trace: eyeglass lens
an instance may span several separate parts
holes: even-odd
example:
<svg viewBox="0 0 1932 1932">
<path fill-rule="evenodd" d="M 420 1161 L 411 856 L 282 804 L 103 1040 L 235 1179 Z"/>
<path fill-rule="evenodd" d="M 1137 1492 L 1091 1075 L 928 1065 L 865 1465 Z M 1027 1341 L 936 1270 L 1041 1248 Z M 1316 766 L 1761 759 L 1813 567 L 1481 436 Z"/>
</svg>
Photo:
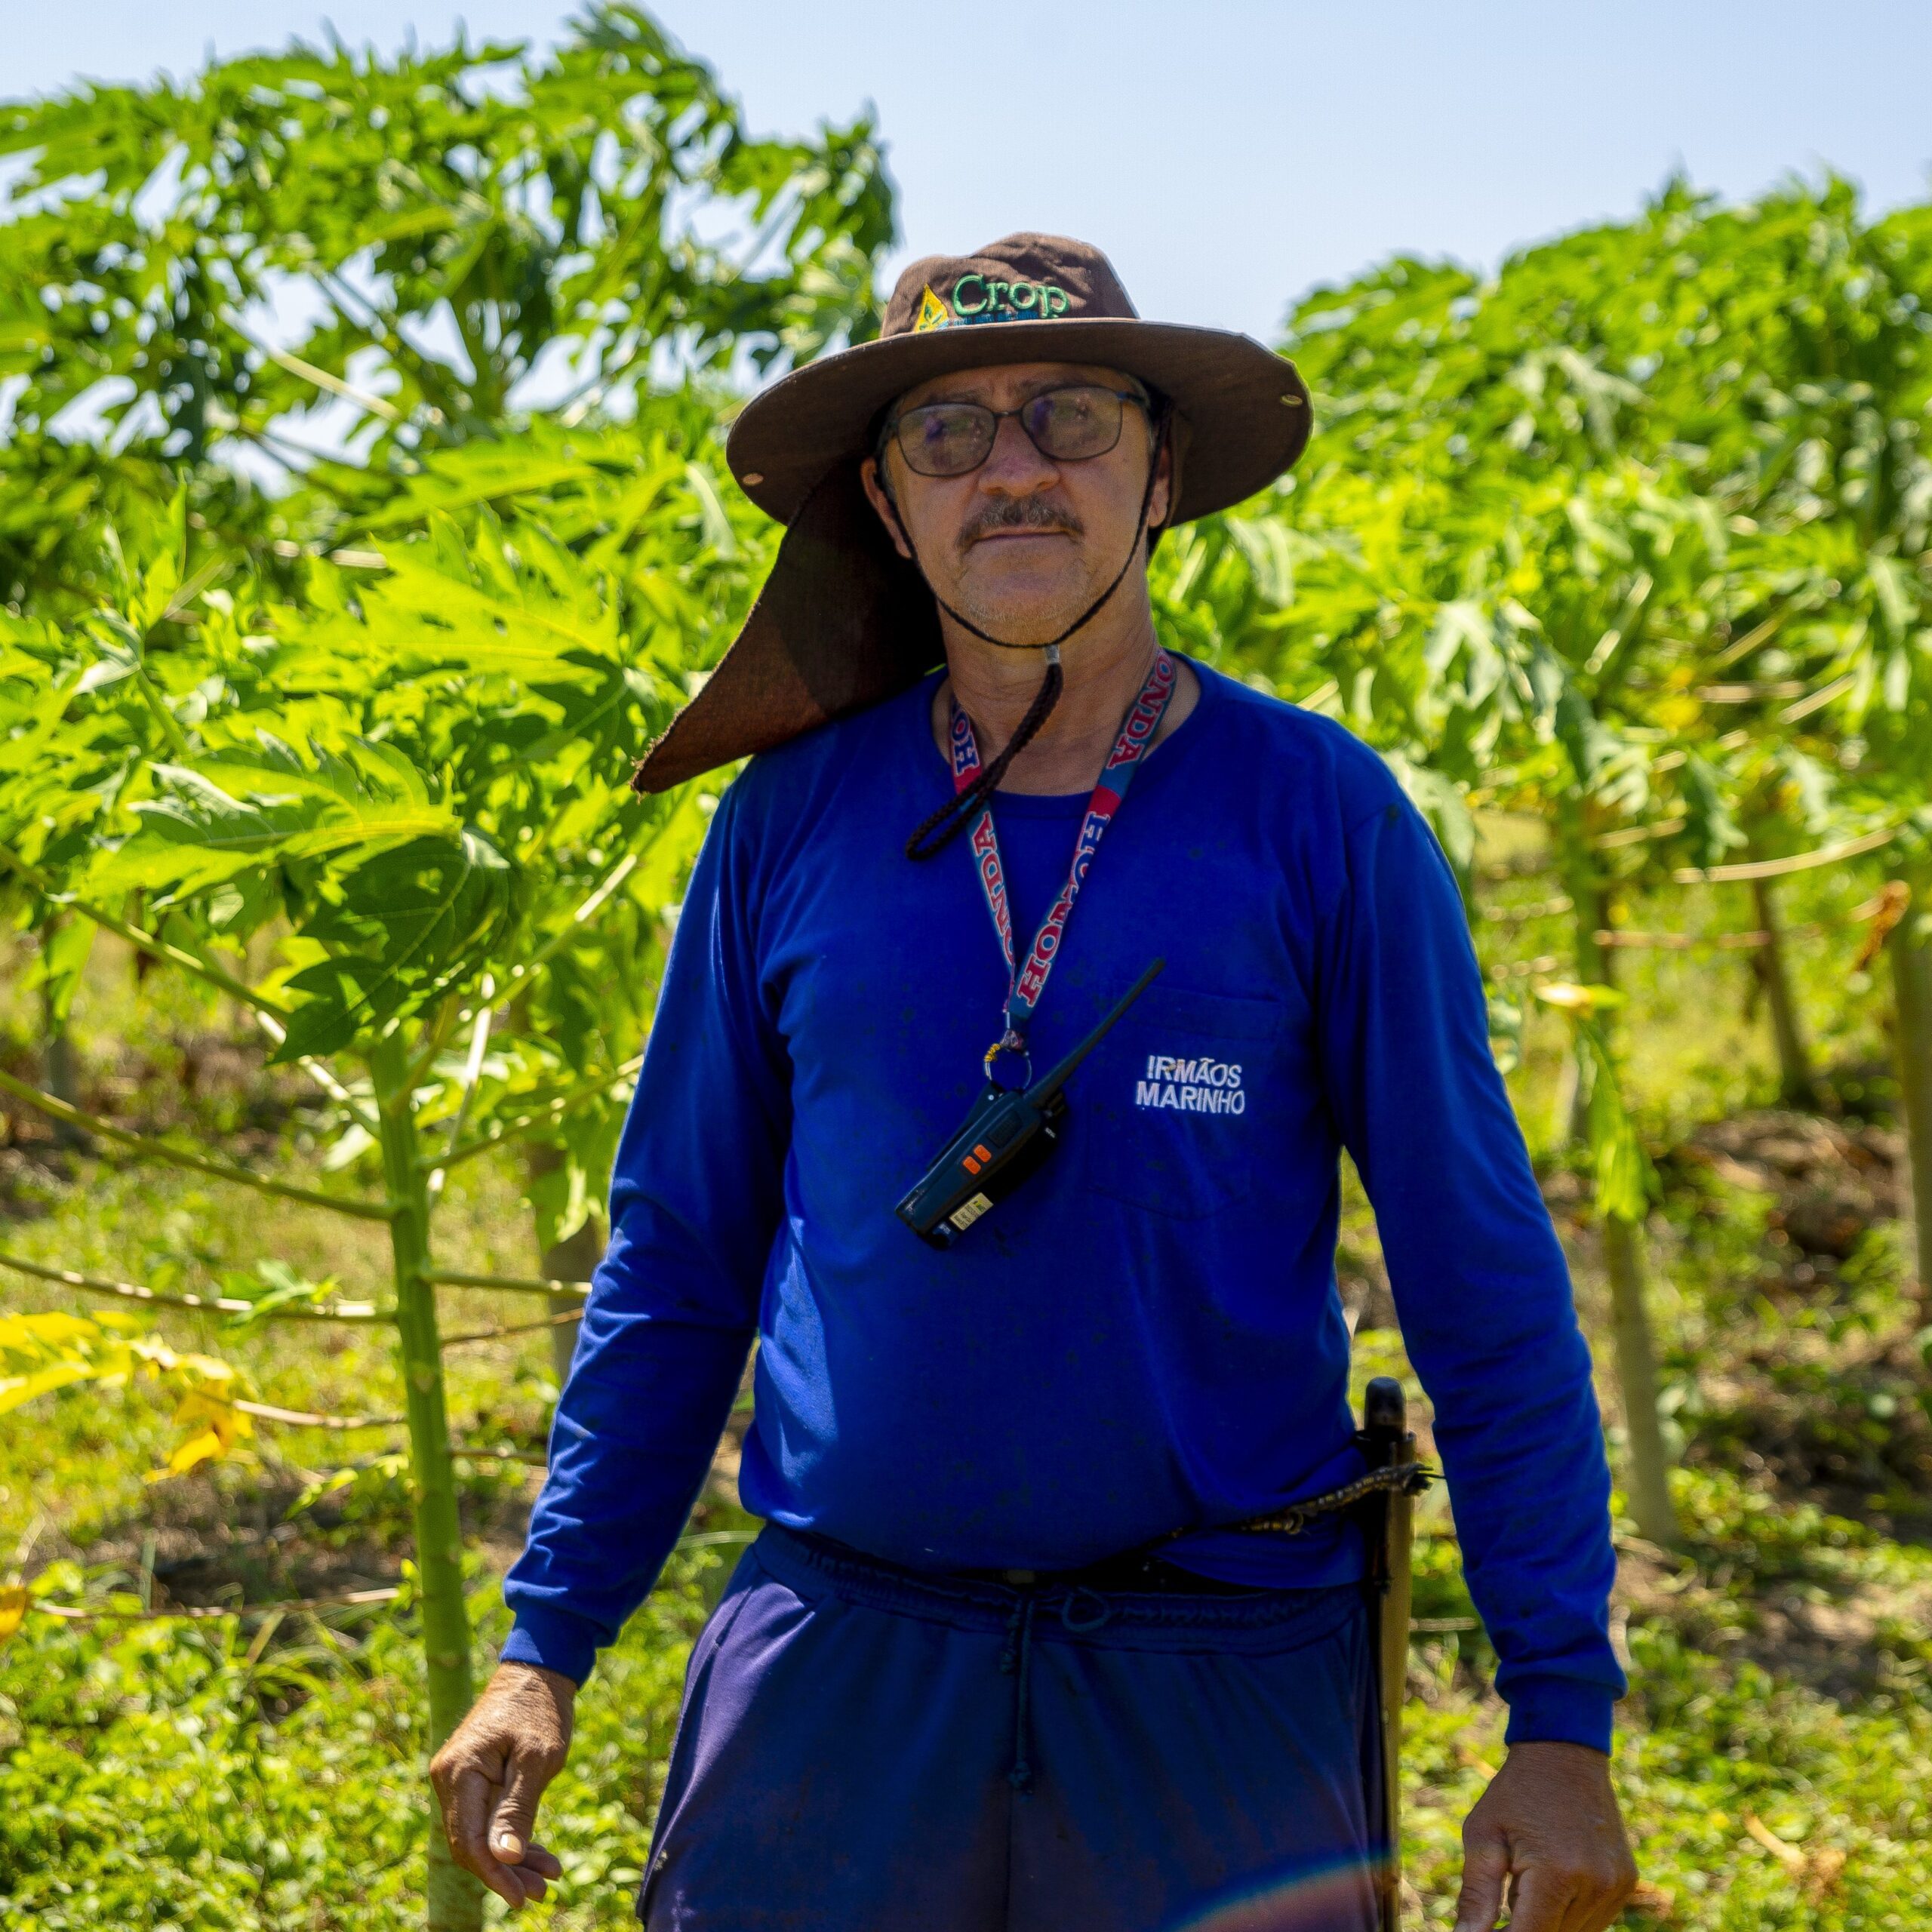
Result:
<svg viewBox="0 0 1932 1932">
<path fill-rule="evenodd" d="M 964 475 L 982 465 L 992 451 L 1001 414 L 1016 414 L 1029 438 L 1043 455 L 1058 461 L 1080 460 L 1106 454 L 1117 445 L 1121 433 L 1124 399 L 1118 393 L 1097 386 L 1077 386 L 1048 390 L 1029 399 L 1016 411 L 997 412 L 978 404 L 940 402 L 908 411 L 898 420 L 898 441 L 908 464 L 918 473 L 940 478 Z"/>
</svg>

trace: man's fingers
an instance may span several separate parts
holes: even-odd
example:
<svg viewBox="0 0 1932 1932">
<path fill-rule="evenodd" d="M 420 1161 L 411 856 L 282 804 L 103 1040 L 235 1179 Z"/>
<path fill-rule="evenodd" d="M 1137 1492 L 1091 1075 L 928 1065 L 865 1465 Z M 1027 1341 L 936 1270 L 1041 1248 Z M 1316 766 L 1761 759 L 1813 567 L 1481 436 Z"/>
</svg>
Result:
<svg viewBox="0 0 1932 1932">
<path fill-rule="evenodd" d="M 1564 1922 L 1564 1932 L 1604 1932 L 1614 1924 L 1636 1886 L 1636 1869 L 1626 1850 L 1620 1846 L 1597 1863 L 1574 1887 L 1567 1918 Z"/>
<path fill-rule="evenodd" d="M 490 1828 L 490 1850 L 508 1866 L 523 1864 L 542 1793 L 560 1767 L 560 1760 L 554 1753 L 538 1749 L 518 1749 L 510 1761 L 508 1777 Z"/>
<path fill-rule="evenodd" d="M 1547 1866 L 1533 1865 L 1517 1876 L 1511 1900 L 1510 1932 L 1569 1932 L 1569 1907 L 1577 1896 L 1576 1885 L 1570 1875 L 1553 1872 Z"/>
<path fill-rule="evenodd" d="M 1464 1862 L 1454 1932 L 1493 1932 L 1502 1909 L 1503 1888 L 1509 1865 L 1507 1846 L 1501 1837 L 1478 1829 L 1466 1833 Z"/>
<path fill-rule="evenodd" d="M 451 1848 L 459 1861 L 474 1869 L 474 1863 L 488 1855 L 485 1840 L 494 1787 L 480 1770 L 466 1768 L 457 1770 L 451 1779 L 445 1801 L 445 1823 Z"/>
<path fill-rule="evenodd" d="M 533 1843 L 525 1846 L 521 1863 L 513 1866 L 499 1863 L 499 1870 L 520 1886 L 525 1899 L 529 1902 L 538 1902 L 546 1897 L 549 1884 L 561 1878 L 562 1868 L 559 1860 L 545 1848 Z"/>
<path fill-rule="evenodd" d="M 561 1877 L 562 1870 L 561 1860 L 539 1844 L 531 1843 L 526 1845 L 522 1863 L 524 1869 L 534 1872 L 544 1878 L 553 1880 Z"/>
<path fill-rule="evenodd" d="M 452 1853 L 459 1864 L 475 1875 L 513 1907 L 520 1907 L 526 1897 L 525 1887 L 516 1872 L 493 1854 L 487 1840 L 496 1787 L 479 1770 L 464 1769 L 456 1771 L 449 1781 L 449 1795 L 445 1801 L 445 1826 Z"/>
</svg>

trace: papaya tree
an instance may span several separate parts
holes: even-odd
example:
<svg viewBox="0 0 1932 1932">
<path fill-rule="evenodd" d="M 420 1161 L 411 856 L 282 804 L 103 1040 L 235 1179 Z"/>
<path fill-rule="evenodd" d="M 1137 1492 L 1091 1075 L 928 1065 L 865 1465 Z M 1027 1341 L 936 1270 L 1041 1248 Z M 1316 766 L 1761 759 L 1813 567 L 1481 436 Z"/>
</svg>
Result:
<svg viewBox="0 0 1932 1932">
<path fill-rule="evenodd" d="M 11 380 L 0 483 L 0 601 L 23 615 L 103 623 L 115 543 L 171 518 L 183 585 L 245 576 L 259 594 L 297 605 L 308 595 L 309 558 L 341 546 L 375 556 L 438 510 L 467 530 L 489 505 L 544 500 L 566 541 L 628 599 L 621 621 L 676 608 L 653 575 L 614 568 L 657 514 L 656 459 L 623 482 L 634 451 L 697 451 L 732 398 L 721 386 L 669 399 L 655 389 L 669 374 L 764 369 L 874 331 L 873 266 L 892 235 L 892 189 L 869 120 L 792 140 L 753 138 L 715 75 L 635 5 L 595 4 L 573 20 L 553 48 L 469 43 L 385 56 L 331 43 L 215 62 L 186 82 L 91 87 L 0 109 L 0 379 Z M 581 1278 L 596 1257 L 595 1147 L 574 1118 L 568 1146 L 547 1121 L 529 1147 L 542 1275 Z M 72 1090 L 62 995 L 88 932 L 12 878 L 15 917 L 44 921 L 48 1081 Z M 649 943 L 635 960 L 611 958 L 598 983 L 626 1009 L 612 1023 L 635 1034 L 649 985 Z M 698 465 L 691 522 L 700 548 L 736 544 L 722 491 Z M 244 447 L 300 478 L 291 494 L 266 497 L 234 463 Z M 592 466 L 577 453 L 614 420 L 642 417 Z M 111 441 L 69 441 L 59 425 L 90 411 Z M 149 612 L 147 648 L 166 651 L 178 624 Z M 269 332 L 271 301 L 306 331 L 291 343 Z M 700 627 L 685 642 L 695 667 L 712 633 Z M 474 452 L 459 479 L 436 457 Z M 310 448 L 319 411 L 332 458 Z"/>
<path fill-rule="evenodd" d="M 1932 1275 L 1932 1009 L 1924 949 L 1926 746 L 1932 737 L 1932 451 L 1927 449 L 1924 417 L 1932 400 L 1932 210 L 1915 206 L 1867 223 L 1850 187 L 1835 182 L 1711 219 L 1702 275 L 1706 292 L 1700 325 L 1751 352 L 1712 368 L 1704 382 L 1703 428 L 1712 466 L 1728 468 L 1778 588 L 1762 622 L 1741 631 L 1727 675 L 1746 677 L 1778 701 L 1761 706 L 1752 737 L 1794 746 L 1813 774 L 1826 774 L 1842 804 L 1838 843 L 1873 851 L 1866 864 L 1886 888 L 1892 1013 L 1917 1217 L 1921 1289 Z"/>
<path fill-rule="evenodd" d="M 524 381 L 548 355 L 552 413 L 612 412 L 678 364 L 688 371 L 808 357 L 827 342 L 870 332 L 874 258 L 891 238 L 892 195 L 869 122 L 795 140 L 754 140 L 709 68 L 682 53 L 641 7 L 593 4 L 545 54 L 517 43 L 358 54 L 340 42 L 217 61 L 183 85 L 93 85 L 0 110 L 0 153 L 14 157 L 0 212 L 0 376 L 16 378 L 12 432 L 36 435 L 82 398 L 134 445 L 198 466 L 228 438 L 306 470 L 301 418 L 326 408 L 375 483 L 389 457 L 495 432 L 531 405 Z M 267 328 L 269 300 L 310 318 L 301 340 L 285 348 Z"/>
<path fill-rule="evenodd" d="M 1756 432 L 1734 394 L 1715 400 L 1737 344 L 1711 327 L 1703 271 L 1727 291 L 1740 288 L 1706 232 L 1758 224 L 1671 185 L 1637 222 L 1590 229 L 1513 256 L 1492 278 L 1448 265 L 1396 260 L 1344 288 L 1316 291 L 1293 311 L 1285 343 L 1313 386 L 1324 434 L 1263 527 L 1231 518 L 1176 546 L 1174 588 L 1207 592 L 1227 663 L 1343 718 L 1384 752 L 1466 869 L 1474 811 L 1524 813 L 1546 826 L 1574 983 L 1604 988 L 1614 980 L 1622 900 L 1687 867 L 1720 864 L 1745 843 L 1724 715 L 1708 698 L 1714 664 L 1763 620 L 1746 540 L 1776 473 L 1752 462 Z M 1574 1035 L 1559 1134 L 1594 1150 L 1606 1106 L 1595 1086 L 1617 1054 L 1608 995 L 1598 1015 Z M 1647 1325 L 1620 1319 L 1618 1356 L 1634 1432 L 1660 1441 Z M 1604 1239 L 1620 1307 L 1641 1307 L 1640 1251 L 1626 1218 L 1609 1216 Z M 1783 245 L 1803 214 L 1782 207 L 1768 218 Z"/>
<path fill-rule="evenodd" d="M 1610 1287 L 1616 1364 L 1627 1444 L 1627 1493 L 1632 1515 L 1644 1537 L 1664 1548 L 1675 1547 L 1681 1536 L 1668 1482 L 1669 1457 L 1660 1417 L 1654 1340 L 1647 1306 L 1644 1234 L 1656 1178 L 1629 1115 L 1611 1043 L 1600 1026 L 1600 1017 L 1619 1003 L 1615 989 L 1558 981 L 1539 986 L 1537 997 L 1567 1015 L 1593 1065 L 1588 1104 L 1594 1211 L 1601 1229 L 1606 1276 Z"/>
<path fill-rule="evenodd" d="M 436 1202 L 452 1168 L 537 1130 L 568 1138 L 578 1112 L 608 1122 L 626 1091 L 650 993 L 632 983 L 626 1013 L 586 996 L 587 986 L 646 964 L 705 822 L 694 795 L 634 803 L 624 787 L 632 758 L 681 698 L 716 614 L 706 586 L 729 571 L 707 544 L 718 487 L 684 454 L 644 444 L 616 463 L 598 522 L 629 492 L 629 522 L 578 550 L 534 515 L 433 509 L 370 563 L 312 565 L 302 605 L 262 602 L 244 584 L 183 604 L 180 554 L 133 559 L 119 594 L 68 635 L 55 697 L 5 734 L 24 775 L 8 797 L 0 863 L 64 918 L 104 928 L 238 1001 L 274 1041 L 272 1059 L 309 1069 L 334 1103 L 341 1171 L 362 1184 L 310 1186 L 136 1134 L 5 1075 L 5 1091 L 139 1158 L 171 1161 L 305 1208 L 382 1221 L 389 1230 L 391 1271 L 376 1313 L 395 1324 L 405 1391 L 432 1749 L 468 1707 L 472 1661 L 437 1312 Z M 430 1834 L 429 1922 L 439 1929 L 479 1923 L 478 1890 Z M 81 789 L 96 801 L 78 836 L 65 837 L 58 798 Z M 274 940 L 270 969 L 250 978 L 235 962 L 253 935 Z M 85 667 L 126 661 L 133 670 L 91 682 Z M 155 640 L 156 599 L 171 615 L 165 649 Z M 55 650 L 38 631 L 17 648 Z"/>
</svg>

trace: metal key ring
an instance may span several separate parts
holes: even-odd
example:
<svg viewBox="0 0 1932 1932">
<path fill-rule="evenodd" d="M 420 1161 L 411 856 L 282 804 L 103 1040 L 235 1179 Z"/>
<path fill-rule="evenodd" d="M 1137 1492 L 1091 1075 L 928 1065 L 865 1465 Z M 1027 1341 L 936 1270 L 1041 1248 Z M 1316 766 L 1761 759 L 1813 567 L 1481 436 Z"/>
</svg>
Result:
<svg viewBox="0 0 1932 1932">
<path fill-rule="evenodd" d="M 983 1058 L 984 1072 L 989 1082 L 1005 1091 L 1023 1091 L 1032 1084 L 1032 1069 L 1030 1054 L 1023 1044 L 1015 1044 L 1010 1038 L 1003 1037 L 989 1048 Z M 1000 1078 L 995 1070 L 1002 1056 L 1017 1060 L 1023 1064 L 1023 1074 L 1016 1086 Z"/>
</svg>

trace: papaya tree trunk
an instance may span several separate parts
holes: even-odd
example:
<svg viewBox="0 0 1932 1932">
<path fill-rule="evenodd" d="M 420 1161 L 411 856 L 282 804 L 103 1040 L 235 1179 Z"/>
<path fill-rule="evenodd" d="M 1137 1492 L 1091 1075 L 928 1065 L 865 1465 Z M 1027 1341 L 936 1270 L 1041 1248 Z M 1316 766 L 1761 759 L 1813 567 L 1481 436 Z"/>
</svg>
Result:
<svg viewBox="0 0 1932 1932">
<path fill-rule="evenodd" d="M 420 1614 L 425 1645 L 431 1753 L 449 1736 L 469 1709 L 472 1697 L 471 1638 L 463 1589 L 462 1548 L 434 1289 L 429 1278 L 429 1199 L 405 1054 L 400 1037 L 392 1033 L 371 1056 L 386 1180 L 395 1211 L 390 1221 L 397 1321 L 411 1448 Z M 427 1923 L 431 1932 L 478 1932 L 482 1923 L 481 1886 L 454 1863 L 440 1825 L 432 1823 L 429 1835 Z"/>
<path fill-rule="evenodd" d="M 47 1017 L 43 1057 L 43 1085 L 48 1092 L 72 1107 L 80 1106 L 79 1059 L 68 1026 L 50 1014 Z M 66 1121 L 56 1121 L 54 1124 L 54 1135 L 61 1145 L 75 1149 L 85 1149 L 90 1139 L 85 1130 Z"/>
<path fill-rule="evenodd" d="M 1923 878 L 1917 881 L 1906 910 L 1886 940 L 1894 979 L 1896 1010 L 1896 1048 L 1908 1149 L 1908 1167 L 1915 1231 L 1915 1260 L 1921 1300 L 1932 1306 L 1932 894 Z"/>
<path fill-rule="evenodd" d="M 561 1241 L 546 1247 L 540 1246 L 540 1272 L 543 1278 L 586 1282 L 601 1259 L 605 1244 L 601 1217 L 593 1209 L 576 1231 Z M 561 1323 L 550 1331 L 553 1364 L 559 1389 L 568 1379 L 578 1331 L 575 1323 Z M 541 1143 L 531 1143 L 526 1148 L 526 1173 L 533 1183 L 556 1171 L 565 1158 L 561 1149 Z M 582 1306 L 575 1296 L 561 1295 L 551 1297 L 552 1315 L 561 1315 Z"/>
<path fill-rule="evenodd" d="M 1753 966 L 1764 993 L 1770 1020 L 1777 1061 L 1780 1098 L 1786 1106 L 1807 1108 L 1817 1106 L 1819 1098 L 1817 1084 L 1801 1031 L 1784 949 L 1784 937 L 1774 888 L 1769 879 L 1752 881 L 1755 911 L 1758 928 L 1767 936 L 1766 943 L 1753 954 Z"/>
<path fill-rule="evenodd" d="M 80 1063 L 64 1005 L 50 978 L 42 986 L 42 1088 L 72 1108 L 81 1106 Z M 57 1143 L 71 1149 L 85 1150 L 91 1144 L 86 1131 L 69 1121 L 57 1120 L 53 1127 Z M 57 914 L 41 928 L 37 936 L 44 957 L 56 943 L 57 937 L 68 923 L 66 915 Z"/>
<path fill-rule="evenodd" d="M 1658 1383 L 1654 1343 L 1647 1313 L 1641 1225 L 1607 1213 L 1601 1223 L 1604 1257 L 1611 1290 L 1618 1380 L 1625 1422 L 1629 1468 L 1627 1492 L 1632 1516 L 1644 1537 L 1665 1548 L 1675 1546 L 1681 1535 L 1668 1485 L 1668 1463 L 1658 1407 Z"/>
</svg>

